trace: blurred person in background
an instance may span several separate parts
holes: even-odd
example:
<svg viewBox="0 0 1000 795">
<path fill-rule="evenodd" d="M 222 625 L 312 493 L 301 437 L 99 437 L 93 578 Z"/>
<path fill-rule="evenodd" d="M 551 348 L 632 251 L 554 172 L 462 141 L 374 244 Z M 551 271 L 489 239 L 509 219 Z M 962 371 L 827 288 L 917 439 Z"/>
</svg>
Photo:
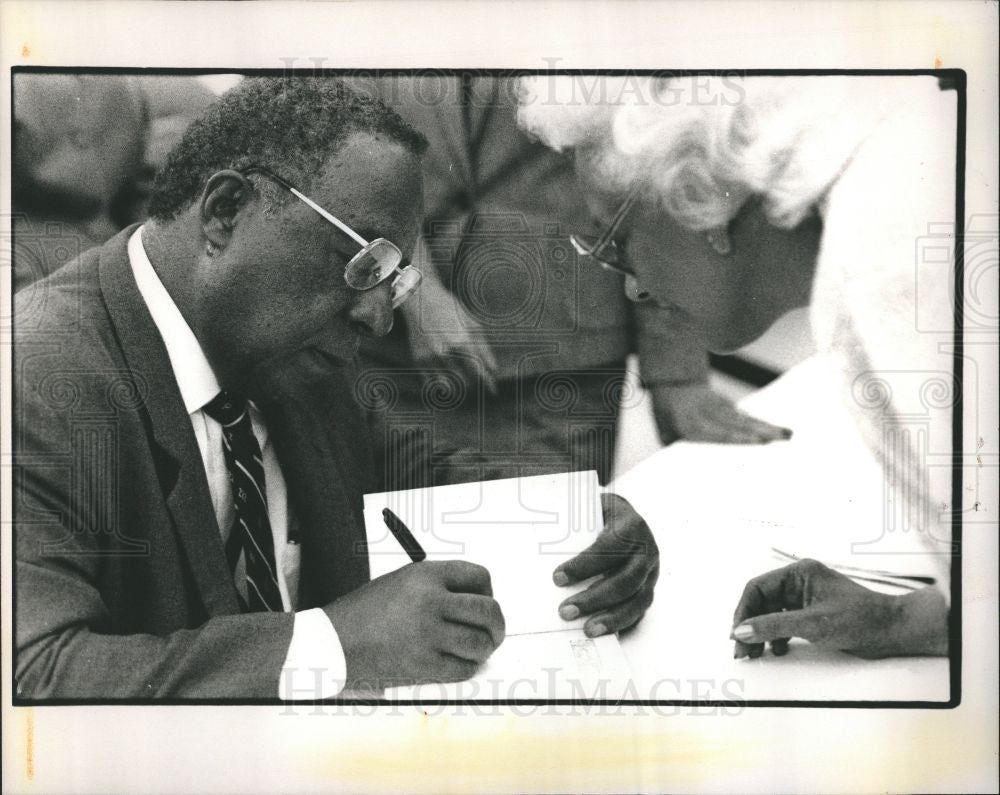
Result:
<svg viewBox="0 0 1000 795">
<path fill-rule="evenodd" d="M 90 247 L 104 242 L 128 221 L 121 217 L 120 197 L 142 178 L 146 138 L 146 108 L 142 92 L 134 78 L 113 75 L 20 73 L 13 79 L 14 129 L 12 172 L 13 224 L 17 248 L 13 285 L 15 292 L 44 277 Z"/>
<path fill-rule="evenodd" d="M 145 144 L 142 170 L 136 180 L 128 186 L 120 201 L 122 217 L 126 224 L 145 219 L 154 176 L 166 163 L 168 155 L 180 140 L 188 126 L 219 97 L 198 78 L 181 75 L 140 75 L 132 78 L 141 91 L 146 110 Z"/>
<path fill-rule="evenodd" d="M 579 76 L 525 78 L 519 115 L 522 126 L 556 150 L 574 152 L 581 181 L 605 233 L 594 258 L 618 267 L 626 290 L 641 290 L 664 311 L 697 329 L 713 351 L 729 352 L 754 340 L 789 309 L 811 304 L 812 325 L 823 359 L 843 388 L 844 404 L 884 472 L 890 503 L 898 505 L 939 566 L 936 584 L 899 596 L 875 593 L 817 561 L 803 560 L 750 581 L 736 609 L 731 633 L 737 657 L 760 657 L 769 641 L 775 654 L 786 654 L 791 636 L 865 657 L 948 653 L 951 468 L 929 466 L 918 436 L 895 434 L 895 447 L 886 446 L 886 428 L 903 428 L 908 415 L 926 415 L 928 395 L 892 387 L 894 374 L 950 372 L 951 355 L 938 349 L 940 337 L 917 329 L 916 246 L 932 224 L 954 222 L 956 95 L 934 77 L 706 78 L 583 78 L 605 82 L 587 87 L 589 100 L 581 99 Z M 953 328 L 949 283 L 919 296 L 921 314 L 935 330 Z M 924 445 L 951 450 L 950 410 L 931 415 Z M 625 258 L 612 262 L 611 243 Z"/>
<path fill-rule="evenodd" d="M 153 177 L 188 126 L 217 96 L 196 78 L 176 75 L 129 75 L 22 73 L 14 81 L 14 138 L 12 171 L 13 223 L 18 252 L 13 280 L 14 292 L 44 277 L 90 247 L 101 244 L 130 223 L 144 219 Z"/>
</svg>

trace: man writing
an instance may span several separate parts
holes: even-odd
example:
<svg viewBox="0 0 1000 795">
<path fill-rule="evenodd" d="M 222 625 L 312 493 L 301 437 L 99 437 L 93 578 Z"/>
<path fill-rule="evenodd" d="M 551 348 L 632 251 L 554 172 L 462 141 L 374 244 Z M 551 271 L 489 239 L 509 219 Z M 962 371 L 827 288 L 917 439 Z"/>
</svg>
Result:
<svg viewBox="0 0 1000 795">
<path fill-rule="evenodd" d="M 360 497 L 385 485 L 375 480 L 366 422 L 354 398 L 349 369 L 361 336 L 382 336 L 392 327 L 392 311 L 410 296 L 421 279 L 403 255 L 414 246 L 422 211 L 420 159 L 426 140 L 378 101 L 361 96 L 336 79 L 268 79 L 244 80 L 189 128 L 155 181 L 147 223 L 129 228 L 16 297 L 15 310 L 14 506 L 16 551 L 16 682 L 19 695 L 30 698 L 330 697 L 349 689 L 468 678 L 504 639 L 504 622 L 485 568 L 459 561 L 418 563 L 370 582 Z M 633 512 L 622 522 L 612 517 L 594 545 L 552 574 L 559 585 L 605 575 L 560 608 L 565 618 L 588 615 L 591 635 L 634 625 L 651 601 L 659 559 L 649 529 Z"/>
<path fill-rule="evenodd" d="M 345 685 L 467 678 L 503 639 L 503 620 L 485 569 L 459 561 L 411 566 L 369 583 L 359 497 L 371 485 L 364 427 L 336 365 L 351 359 L 361 334 L 382 335 L 391 327 L 393 306 L 405 299 L 418 280 L 401 256 L 414 244 L 420 216 L 422 137 L 379 103 L 361 98 L 338 81 L 309 79 L 244 80 L 191 127 L 157 179 L 147 224 L 129 228 L 16 299 L 15 464 L 17 691 L 25 697 L 293 697 L 314 680 L 313 668 L 326 672 L 312 696 L 333 696 Z"/>
</svg>

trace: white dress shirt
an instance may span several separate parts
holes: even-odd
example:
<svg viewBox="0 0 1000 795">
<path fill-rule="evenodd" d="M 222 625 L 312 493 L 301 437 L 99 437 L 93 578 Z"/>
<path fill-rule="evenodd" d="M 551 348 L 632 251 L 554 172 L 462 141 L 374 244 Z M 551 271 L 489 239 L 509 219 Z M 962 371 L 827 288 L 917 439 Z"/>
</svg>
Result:
<svg viewBox="0 0 1000 795">
<path fill-rule="evenodd" d="M 155 272 L 142 243 L 140 226 L 128 241 L 128 255 L 136 282 L 164 344 L 199 447 L 220 532 L 224 542 L 232 526 L 235 511 L 223 448 L 221 425 L 202 410 L 221 390 L 214 373 L 197 339 Z M 337 632 L 321 608 L 296 612 L 293 633 L 279 682 L 279 698 L 324 698 L 337 695 L 343 687 L 346 676 L 346 663 Z M 297 606 L 300 563 L 300 545 L 289 541 L 289 527 L 294 527 L 294 517 L 289 510 L 285 482 L 262 413 L 250 402 L 252 428 L 262 451 L 268 514 L 273 536 L 278 585 L 284 611 L 293 611 Z M 242 558 L 234 580 L 245 588 Z"/>
</svg>

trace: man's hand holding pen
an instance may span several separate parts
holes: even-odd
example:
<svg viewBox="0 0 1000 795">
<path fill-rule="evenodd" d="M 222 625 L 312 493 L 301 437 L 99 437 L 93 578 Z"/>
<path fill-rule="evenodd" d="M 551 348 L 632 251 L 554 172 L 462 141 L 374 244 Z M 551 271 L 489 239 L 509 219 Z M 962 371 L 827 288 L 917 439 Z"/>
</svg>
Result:
<svg viewBox="0 0 1000 795">
<path fill-rule="evenodd" d="M 338 631 L 347 664 L 347 688 L 377 692 L 386 687 L 424 683 L 458 681 L 470 678 L 505 638 L 505 621 L 498 603 L 492 597 L 490 574 L 484 567 L 464 561 L 426 562 L 426 552 L 400 518 L 386 507 L 382 518 L 413 563 L 376 579 L 324 608 Z"/>
<path fill-rule="evenodd" d="M 409 565 L 378 578 L 324 608 L 341 638 L 347 664 L 348 688 L 369 690 L 425 682 L 457 681 L 470 678 L 505 638 L 505 621 L 499 604 L 493 599 L 489 571 L 480 565 L 461 561 L 426 561 L 426 554 L 403 522 L 387 508 L 383 513 L 384 522 L 413 562 Z M 613 494 L 602 496 L 605 526 L 595 542 L 580 554 L 558 566 L 552 576 L 557 585 L 569 585 L 601 574 L 588 588 L 567 598 L 559 608 L 560 615 L 567 620 L 589 615 L 583 630 L 591 637 L 620 631 L 637 624 L 651 603 L 659 571 L 659 552 L 650 529 L 626 500 Z"/>
<path fill-rule="evenodd" d="M 376 579 L 323 608 L 339 634 L 347 665 L 347 688 L 358 690 L 378 690 L 387 687 L 433 682 L 459 681 L 469 678 L 503 641 L 505 630 L 504 618 L 497 602 L 493 599 L 489 572 L 481 566 L 463 561 L 413 563 Z"/>
</svg>

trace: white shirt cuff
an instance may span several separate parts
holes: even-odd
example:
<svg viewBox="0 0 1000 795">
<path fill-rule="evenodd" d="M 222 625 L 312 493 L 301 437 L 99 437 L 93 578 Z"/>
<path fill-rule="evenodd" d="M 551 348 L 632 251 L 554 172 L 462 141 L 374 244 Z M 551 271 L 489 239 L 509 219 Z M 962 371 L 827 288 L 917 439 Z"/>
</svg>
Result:
<svg viewBox="0 0 1000 795">
<path fill-rule="evenodd" d="M 346 679 L 346 662 L 342 646 L 335 628 L 323 610 L 319 607 L 295 613 L 292 637 L 279 680 L 279 700 L 312 700 L 336 697 L 344 687 Z"/>
</svg>

